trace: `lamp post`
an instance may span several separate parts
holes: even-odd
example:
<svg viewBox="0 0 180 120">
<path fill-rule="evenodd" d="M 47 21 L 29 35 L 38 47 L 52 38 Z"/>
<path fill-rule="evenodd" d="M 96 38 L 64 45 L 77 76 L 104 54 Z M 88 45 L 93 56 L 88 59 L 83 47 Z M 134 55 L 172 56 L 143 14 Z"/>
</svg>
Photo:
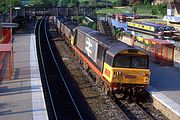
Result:
<svg viewBox="0 0 180 120">
<path fill-rule="evenodd" d="M 10 15 L 9 19 L 10 17 L 10 23 L 12 23 L 12 1 L 10 0 L 10 6 L 9 17 Z M 12 27 L 10 27 L 10 43 L 12 43 Z"/>
<path fill-rule="evenodd" d="M 25 5 L 24 10 L 24 17 L 26 17 L 26 7 L 28 7 L 28 5 Z"/>
<path fill-rule="evenodd" d="M 14 8 L 16 11 L 16 16 L 18 16 L 18 10 L 22 9 L 19 7 L 14 7 Z"/>
</svg>

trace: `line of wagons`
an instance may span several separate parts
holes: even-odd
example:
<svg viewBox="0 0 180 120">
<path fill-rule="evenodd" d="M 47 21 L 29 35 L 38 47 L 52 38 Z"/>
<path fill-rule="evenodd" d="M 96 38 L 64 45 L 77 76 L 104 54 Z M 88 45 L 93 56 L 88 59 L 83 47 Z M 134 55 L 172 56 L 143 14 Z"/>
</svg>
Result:
<svg viewBox="0 0 180 120">
<path fill-rule="evenodd" d="M 134 95 L 135 95 L 145 89 L 149 83 L 150 79 L 149 61 L 149 57 L 142 51 L 136 48 L 130 46 L 117 40 L 110 36 L 107 36 L 100 32 L 84 26 L 80 26 L 67 18 L 62 16 L 58 17 L 52 17 L 53 21 L 60 35 L 64 37 L 71 46 L 75 53 L 76 58 L 80 61 L 84 68 L 94 76 L 96 83 L 100 85 L 106 94 L 116 96 L 116 97 L 124 95 L 124 93 L 128 93 Z"/>
</svg>

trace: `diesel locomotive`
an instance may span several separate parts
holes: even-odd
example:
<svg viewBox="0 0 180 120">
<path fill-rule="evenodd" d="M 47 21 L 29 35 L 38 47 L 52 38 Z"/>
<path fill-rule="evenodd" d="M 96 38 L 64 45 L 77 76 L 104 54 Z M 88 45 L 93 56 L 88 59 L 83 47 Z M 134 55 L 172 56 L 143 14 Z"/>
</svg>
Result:
<svg viewBox="0 0 180 120">
<path fill-rule="evenodd" d="M 84 68 L 92 75 L 95 80 L 102 88 L 106 94 L 111 95 L 120 95 L 121 93 L 128 92 L 134 95 L 140 92 L 146 88 L 150 81 L 149 58 L 142 50 L 132 47 L 113 38 L 114 37 L 107 36 L 99 32 L 88 27 L 83 26 L 79 26 L 75 23 L 64 18 L 55 19 L 55 21 L 59 32 L 70 44 L 75 53 L 76 58 L 80 61 Z"/>
</svg>

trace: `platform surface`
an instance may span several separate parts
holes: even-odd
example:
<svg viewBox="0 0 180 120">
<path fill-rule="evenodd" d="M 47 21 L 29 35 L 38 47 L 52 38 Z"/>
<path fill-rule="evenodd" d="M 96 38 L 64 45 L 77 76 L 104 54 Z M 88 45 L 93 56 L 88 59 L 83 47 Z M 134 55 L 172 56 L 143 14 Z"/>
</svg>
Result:
<svg viewBox="0 0 180 120">
<path fill-rule="evenodd" d="M 13 79 L 11 80 L 5 80 L 1 81 L 0 86 L 0 120 L 44 120 L 48 119 L 47 111 L 44 98 L 41 81 L 39 69 L 37 58 L 36 49 L 35 36 L 33 32 L 33 26 L 29 26 L 28 30 L 24 35 L 23 31 L 19 34 L 15 34 L 14 37 L 14 41 L 13 45 L 14 51 L 14 72 Z"/>
<path fill-rule="evenodd" d="M 154 97 L 160 101 L 160 102 L 173 111 L 180 116 L 180 69 L 174 67 L 168 66 L 161 66 L 157 64 L 151 63 L 150 64 L 151 74 L 151 78 L 150 85 L 148 88 L 148 90 L 152 95 Z"/>
</svg>

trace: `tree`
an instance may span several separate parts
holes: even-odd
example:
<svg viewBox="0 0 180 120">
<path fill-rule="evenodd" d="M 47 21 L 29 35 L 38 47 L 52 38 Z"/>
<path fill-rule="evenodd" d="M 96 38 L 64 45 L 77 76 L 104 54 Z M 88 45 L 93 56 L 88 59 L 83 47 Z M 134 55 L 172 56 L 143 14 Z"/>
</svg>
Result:
<svg viewBox="0 0 180 120">
<path fill-rule="evenodd" d="M 64 6 L 68 6 L 68 3 L 70 3 L 70 0 L 61 0 L 61 5 Z"/>
<path fill-rule="evenodd" d="M 42 0 L 31 0 L 31 4 L 33 4 L 35 6 L 42 6 L 43 4 Z"/>
<path fill-rule="evenodd" d="M 163 3 L 158 5 L 158 10 L 162 16 L 166 15 L 167 13 L 166 14 L 167 10 L 167 4 Z"/>
<path fill-rule="evenodd" d="M 125 6 L 126 4 L 126 0 L 121 0 L 119 1 L 120 5 L 121 6 Z"/>
<path fill-rule="evenodd" d="M 0 11 L 1 13 L 8 12 L 9 12 L 10 5 L 12 8 L 16 6 L 21 6 L 21 4 L 20 0 L 1 0 L 0 5 Z"/>
<path fill-rule="evenodd" d="M 77 6 L 75 7 L 79 6 L 79 1 L 77 0 L 70 0 L 70 3 L 69 1 L 68 6 L 73 7 L 74 7 Z"/>
<path fill-rule="evenodd" d="M 150 5 L 150 1 L 148 0 L 143 0 L 143 4 L 146 5 Z"/>
<path fill-rule="evenodd" d="M 85 1 L 79 4 L 83 5 L 81 6 L 88 6 L 89 5 L 89 1 Z"/>
<path fill-rule="evenodd" d="M 97 2 L 95 1 L 97 0 L 90 0 L 92 1 L 88 1 L 90 2 L 90 6 L 95 7 L 96 7 Z"/>
<path fill-rule="evenodd" d="M 132 6 L 137 5 L 138 5 L 142 3 L 142 0 L 131 0 L 130 3 L 130 5 L 134 5 Z"/>
<path fill-rule="evenodd" d="M 58 5 L 58 0 L 31 0 L 31 4 L 33 4 L 35 6 L 53 6 L 53 7 Z"/>
</svg>

